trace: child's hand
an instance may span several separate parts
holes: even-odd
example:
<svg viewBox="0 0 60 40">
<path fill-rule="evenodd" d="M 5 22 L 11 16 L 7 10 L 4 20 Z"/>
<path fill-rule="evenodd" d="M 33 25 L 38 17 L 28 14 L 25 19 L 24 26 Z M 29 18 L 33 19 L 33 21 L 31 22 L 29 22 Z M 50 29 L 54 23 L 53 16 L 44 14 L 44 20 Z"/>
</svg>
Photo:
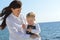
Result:
<svg viewBox="0 0 60 40">
<path fill-rule="evenodd" d="M 27 31 L 31 32 L 31 29 L 27 29 Z"/>
</svg>

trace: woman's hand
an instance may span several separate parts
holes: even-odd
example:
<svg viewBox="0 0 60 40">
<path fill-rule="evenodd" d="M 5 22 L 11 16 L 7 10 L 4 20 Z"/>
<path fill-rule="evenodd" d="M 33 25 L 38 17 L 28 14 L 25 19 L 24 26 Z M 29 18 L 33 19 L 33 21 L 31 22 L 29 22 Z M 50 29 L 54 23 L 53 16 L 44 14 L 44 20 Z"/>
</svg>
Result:
<svg viewBox="0 0 60 40">
<path fill-rule="evenodd" d="M 37 35 L 32 35 L 29 37 L 34 38 L 40 37 Z"/>
<path fill-rule="evenodd" d="M 26 25 L 24 24 L 22 24 L 22 28 L 25 29 L 26 29 Z"/>
<path fill-rule="evenodd" d="M 38 38 L 34 35 L 29 36 L 34 39 L 34 38 Z"/>
</svg>

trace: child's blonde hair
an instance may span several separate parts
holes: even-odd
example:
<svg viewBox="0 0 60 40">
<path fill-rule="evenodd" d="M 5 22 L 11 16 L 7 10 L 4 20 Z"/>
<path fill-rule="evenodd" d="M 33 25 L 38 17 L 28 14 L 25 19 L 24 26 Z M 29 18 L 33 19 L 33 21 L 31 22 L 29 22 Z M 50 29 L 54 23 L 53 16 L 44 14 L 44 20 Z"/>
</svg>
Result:
<svg viewBox="0 0 60 40">
<path fill-rule="evenodd" d="M 30 12 L 25 16 L 28 17 L 35 17 L 35 16 L 34 12 Z"/>
</svg>

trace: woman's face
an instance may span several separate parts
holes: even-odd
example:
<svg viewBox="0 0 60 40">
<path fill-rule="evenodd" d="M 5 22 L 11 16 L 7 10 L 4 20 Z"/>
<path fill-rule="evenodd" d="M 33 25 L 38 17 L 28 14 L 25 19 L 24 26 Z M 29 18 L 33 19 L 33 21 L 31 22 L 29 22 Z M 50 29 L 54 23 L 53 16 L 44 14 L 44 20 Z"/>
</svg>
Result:
<svg viewBox="0 0 60 40">
<path fill-rule="evenodd" d="M 17 8 L 15 9 L 11 8 L 13 14 L 18 17 L 21 11 L 21 8 Z"/>
</svg>

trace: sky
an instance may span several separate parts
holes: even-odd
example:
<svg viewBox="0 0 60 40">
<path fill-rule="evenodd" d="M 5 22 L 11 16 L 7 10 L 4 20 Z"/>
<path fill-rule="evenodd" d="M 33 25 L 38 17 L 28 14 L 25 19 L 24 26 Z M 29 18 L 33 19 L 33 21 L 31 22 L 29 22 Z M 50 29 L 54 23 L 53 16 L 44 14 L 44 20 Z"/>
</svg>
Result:
<svg viewBox="0 0 60 40">
<path fill-rule="evenodd" d="M 20 13 L 23 13 L 25 18 L 26 14 L 32 11 L 33 12 L 36 14 L 36 22 L 42 23 L 45 22 L 53 22 L 60 21 L 60 0 L 21 0 L 22 4 L 23 4 L 22 7 L 22 12 Z M 5 7 L 9 5 L 10 4 L 12 0 L 1 0 L 0 3 L 0 11 Z"/>
</svg>

